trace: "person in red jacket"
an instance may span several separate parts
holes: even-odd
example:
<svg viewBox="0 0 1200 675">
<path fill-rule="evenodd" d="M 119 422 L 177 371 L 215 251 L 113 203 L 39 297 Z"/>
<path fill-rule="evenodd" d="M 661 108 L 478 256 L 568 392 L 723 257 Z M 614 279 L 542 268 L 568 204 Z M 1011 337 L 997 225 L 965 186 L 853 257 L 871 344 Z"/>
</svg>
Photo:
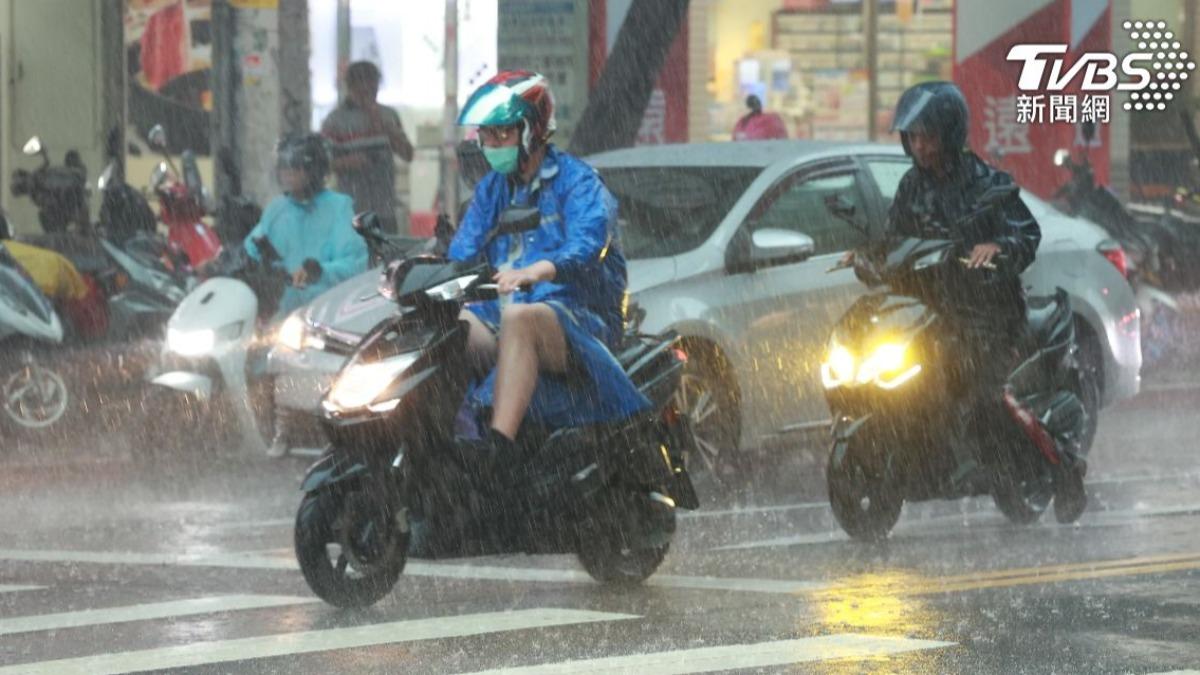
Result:
<svg viewBox="0 0 1200 675">
<path fill-rule="evenodd" d="M 785 123 L 777 113 L 764 113 L 762 109 L 762 103 L 757 95 L 749 95 L 746 100 L 746 105 L 750 111 L 738 121 L 733 130 L 733 140 L 738 141 L 754 140 L 787 139 L 788 135 Z"/>
</svg>

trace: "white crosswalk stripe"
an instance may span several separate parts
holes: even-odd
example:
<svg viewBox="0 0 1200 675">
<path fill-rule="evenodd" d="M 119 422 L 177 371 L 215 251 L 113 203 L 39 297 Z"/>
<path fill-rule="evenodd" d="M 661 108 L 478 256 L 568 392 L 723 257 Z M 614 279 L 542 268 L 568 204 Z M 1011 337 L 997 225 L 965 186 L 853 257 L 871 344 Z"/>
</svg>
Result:
<svg viewBox="0 0 1200 675">
<path fill-rule="evenodd" d="M 399 621 L 363 626 L 289 633 L 229 640 L 201 642 L 168 647 L 13 665 L 0 668 L 0 675 L 102 675 L 228 663 L 264 658 L 391 644 L 569 625 L 640 618 L 635 615 L 568 609 L 526 609 L 520 610 Z"/>
<path fill-rule="evenodd" d="M 839 659 L 875 658 L 908 652 L 948 647 L 955 643 L 860 634 L 839 634 L 818 637 L 776 641 L 753 644 L 710 647 L 572 661 L 480 671 L 472 675 L 588 675 L 638 673 L 654 673 L 658 675 L 677 675 L 757 668 Z"/>
<path fill-rule="evenodd" d="M 53 630 L 223 612 L 276 607 L 316 602 L 316 598 L 307 598 L 288 596 L 251 595 L 228 595 L 107 608 L 0 619 L 0 635 L 6 635 L 47 630 Z"/>
<path fill-rule="evenodd" d="M 9 593 L 34 590 L 39 590 L 45 588 L 44 586 L 28 585 L 10 585 L 0 584 L 0 593 Z"/>
<path fill-rule="evenodd" d="M 290 554 L 266 555 L 260 552 L 223 554 L 185 555 L 88 551 L 63 551 L 0 549 L 0 560 L 143 565 L 168 565 L 241 569 L 298 570 L 297 562 Z M 435 563 L 412 561 L 405 567 L 405 576 L 515 582 L 572 583 L 594 583 L 590 576 L 578 570 L 470 564 Z M 668 588 L 786 594 L 824 589 L 828 584 L 813 581 L 656 574 L 647 581 L 647 585 Z"/>
</svg>

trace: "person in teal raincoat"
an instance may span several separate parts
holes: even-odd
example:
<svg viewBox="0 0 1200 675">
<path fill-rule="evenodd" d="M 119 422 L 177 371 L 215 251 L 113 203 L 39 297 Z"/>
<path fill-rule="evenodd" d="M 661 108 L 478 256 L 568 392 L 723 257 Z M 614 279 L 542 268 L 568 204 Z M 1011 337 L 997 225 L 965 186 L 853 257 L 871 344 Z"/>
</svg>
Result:
<svg viewBox="0 0 1200 675">
<path fill-rule="evenodd" d="M 330 156 L 325 139 L 315 134 L 283 137 L 277 147 L 277 172 L 285 191 L 268 205 L 259 222 L 244 241 L 245 250 L 255 261 L 263 258 L 254 240 L 265 236 L 280 255 L 282 267 L 291 279 L 280 301 L 278 317 L 284 316 L 341 282 L 367 270 L 368 248 L 353 227 L 353 203 L 349 196 L 327 189 L 324 185 L 330 169 Z"/>
</svg>

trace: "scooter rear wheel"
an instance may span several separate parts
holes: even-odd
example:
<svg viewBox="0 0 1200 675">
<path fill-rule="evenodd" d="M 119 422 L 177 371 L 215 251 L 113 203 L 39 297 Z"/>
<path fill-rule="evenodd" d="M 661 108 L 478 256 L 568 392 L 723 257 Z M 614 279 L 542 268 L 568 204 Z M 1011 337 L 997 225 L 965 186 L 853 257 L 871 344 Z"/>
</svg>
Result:
<svg viewBox="0 0 1200 675">
<path fill-rule="evenodd" d="M 315 594 L 329 604 L 343 608 L 358 608 L 372 605 L 391 592 L 407 561 L 408 535 L 399 531 L 385 507 L 361 490 L 343 491 L 326 490 L 305 496 L 298 511 L 295 528 L 295 549 L 298 562 L 306 581 Z"/>
</svg>

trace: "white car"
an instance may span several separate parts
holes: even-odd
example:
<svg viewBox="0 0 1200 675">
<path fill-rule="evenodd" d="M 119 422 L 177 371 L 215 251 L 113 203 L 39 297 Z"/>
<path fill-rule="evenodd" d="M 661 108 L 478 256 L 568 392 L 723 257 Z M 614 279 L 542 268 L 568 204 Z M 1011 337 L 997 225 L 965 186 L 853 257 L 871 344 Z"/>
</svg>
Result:
<svg viewBox="0 0 1200 675">
<path fill-rule="evenodd" d="M 787 141 L 647 146 L 615 151 L 589 157 L 620 202 L 622 247 L 629 262 L 629 289 L 644 315 L 641 329 L 649 333 L 672 329 L 683 335 L 690 362 L 679 399 L 692 420 L 707 465 L 725 470 L 735 467 L 738 447 L 757 447 L 770 438 L 801 431 L 825 432 L 830 422 L 818 369 L 833 324 L 865 289 L 850 270 L 826 271 L 864 236 L 830 210 L 834 200 L 864 227 L 880 231 L 897 184 L 912 163 L 897 146 Z M 1022 196 L 1041 225 L 1043 236 L 1037 259 L 1024 276 L 1032 294 L 1051 294 L 1059 286 L 1070 294 L 1088 367 L 1101 376 L 1104 404 L 1133 396 L 1138 390 L 1141 359 L 1139 325 L 1133 293 L 1113 261 L 1106 257 L 1105 235 L 1099 227 L 1061 213 L 1026 192 Z M 355 340 L 391 308 L 375 294 L 377 272 L 322 296 L 303 313 L 307 348 L 298 351 L 277 348 L 272 358 L 280 379 L 276 398 L 300 409 L 315 410 L 321 394 Z"/>
<path fill-rule="evenodd" d="M 646 316 L 642 328 L 650 333 L 672 328 L 684 336 L 691 360 L 683 394 L 709 462 L 725 463 L 721 455 L 739 447 L 757 446 L 770 437 L 797 431 L 827 431 L 830 421 L 818 370 L 833 324 L 865 289 L 849 269 L 828 273 L 845 251 L 860 243 L 864 235 L 832 211 L 853 209 L 852 219 L 874 232 L 881 231 L 895 190 L 912 163 L 898 146 L 781 141 L 742 143 L 644 146 L 589 157 L 621 204 L 622 242 L 629 266 L 630 290 Z M 1137 394 L 1141 359 L 1139 327 L 1133 293 L 1113 261 L 1106 257 L 1106 234 L 1094 224 L 1064 215 L 1031 194 L 1022 195 L 1044 232 L 1036 261 L 1023 276 L 1032 295 L 1051 295 L 1057 286 L 1068 290 L 1079 324 L 1084 356 L 1101 376 L 1105 404 Z"/>
</svg>

